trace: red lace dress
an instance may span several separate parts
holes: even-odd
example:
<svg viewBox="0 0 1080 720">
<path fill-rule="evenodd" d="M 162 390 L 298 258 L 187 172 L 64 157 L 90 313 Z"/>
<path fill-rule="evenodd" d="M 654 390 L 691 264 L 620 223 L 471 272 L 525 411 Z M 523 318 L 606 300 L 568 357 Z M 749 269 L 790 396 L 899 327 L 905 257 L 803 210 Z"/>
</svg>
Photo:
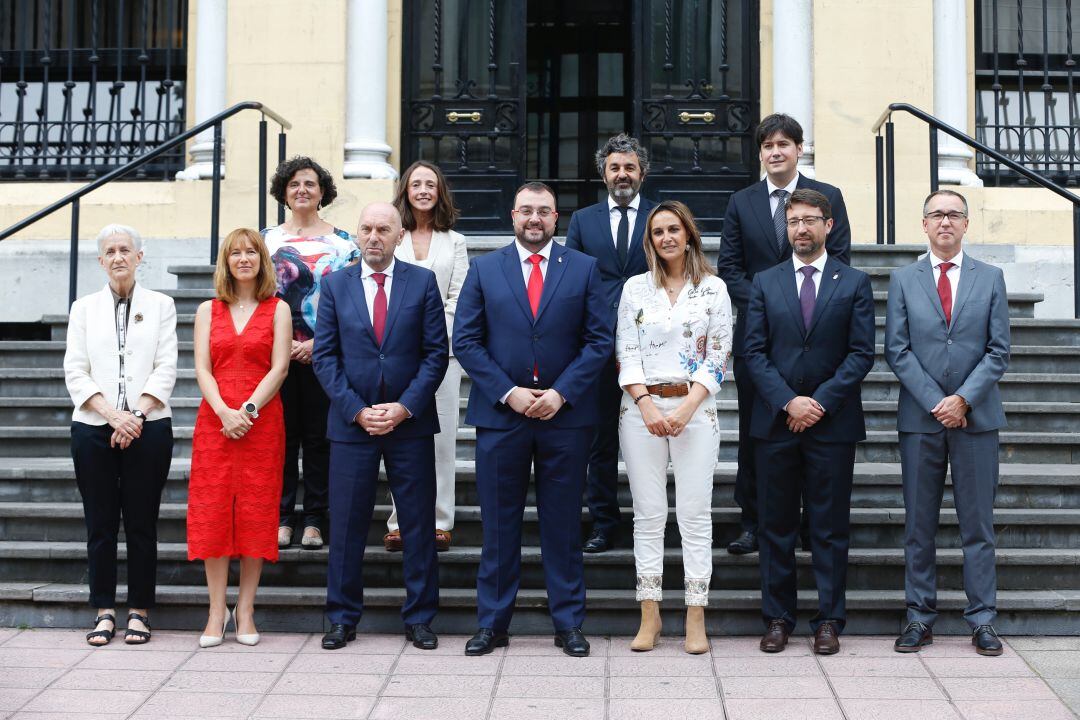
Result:
<svg viewBox="0 0 1080 720">
<path fill-rule="evenodd" d="M 187 516 L 188 560 L 230 556 L 260 557 L 275 562 L 278 557 L 277 537 L 285 439 L 281 401 L 277 393 L 260 411 L 249 432 L 239 440 L 230 439 L 221 434 L 222 423 L 205 399 L 200 405 L 194 430 Z M 213 300 L 210 336 L 210 353 L 213 372 L 222 398 L 233 409 L 245 402 L 271 367 L 274 314 L 279 298 L 271 297 L 259 304 L 241 333 L 237 334 L 227 305 L 219 300 Z"/>
</svg>

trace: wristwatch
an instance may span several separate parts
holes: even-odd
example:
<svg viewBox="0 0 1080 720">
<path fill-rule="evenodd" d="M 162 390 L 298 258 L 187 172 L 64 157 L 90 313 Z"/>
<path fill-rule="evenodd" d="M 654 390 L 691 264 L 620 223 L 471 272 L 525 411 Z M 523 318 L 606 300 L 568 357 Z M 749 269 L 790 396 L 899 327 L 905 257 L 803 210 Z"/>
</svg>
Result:
<svg viewBox="0 0 1080 720">
<path fill-rule="evenodd" d="M 242 409 L 247 415 L 253 419 L 257 419 L 259 417 L 258 408 L 254 402 L 249 401 L 242 404 Z"/>
<path fill-rule="evenodd" d="M 139 409 L 135 409 L 132 413 L 134 417 L 143 421 L 144 423 L 147 419 L 147 416 L 143 411 Z"/>
</svg>

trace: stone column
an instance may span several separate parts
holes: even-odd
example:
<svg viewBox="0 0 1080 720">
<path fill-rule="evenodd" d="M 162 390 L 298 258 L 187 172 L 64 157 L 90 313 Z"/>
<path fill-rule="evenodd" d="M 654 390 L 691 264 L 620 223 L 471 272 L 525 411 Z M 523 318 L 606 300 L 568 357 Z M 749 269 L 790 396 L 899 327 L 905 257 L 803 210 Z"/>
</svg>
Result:
<svg viewBox="0 0 1080 720">
<path fill-rule="evenodd" d="M 773 8 L 773 111 L 785 113 L 795 118 L 804 130 L 803 154 L 799 162 L 799 171 L 810 178 L 814 178 L 813 54 L 813 0 L 774 0 Z"/>
<path fill-rule="evenodd" d="M 196 48 L 194 94 L 196 124 L 204 121 L 225 109 L 226 94 L 227 40 L 227 0 L 198 0 L 195 42 Z M 175 175 L 177 180 L 194 180 L 210 178 L 213 172 L 213 128 L 197 135 L 189 149 L 190 157 L 187 167 Z M 224 144 L 220 176 L 225 177 Z"/>
<path fill-rule="evenodd" d="M 934 115 L 944 122 L 965 133 L 969 132 L 968 113 L 968 50 L 966 4 L 965 0 L 934 0 L 933 7 L 934 45 L 933 51 L 934 67 Z M 982 186 L 982 180 L 968 167 L 974 153 L 965 145 L 944 133 L 938 132 L 938 170 L 940 183 L 968 186 Z"/>
<path fill-rule="evenodd" d="M 346 122 L 345 153 L 343 175 L 347 178 L 397 179 L 397 171 L 387 162 L 392 149 L 386 142 L 387 128 L 386 114 L 387 94 L 388 9 L 386 0 L 348 0 L 347 10 L 346 87 Z"/>
</svg>

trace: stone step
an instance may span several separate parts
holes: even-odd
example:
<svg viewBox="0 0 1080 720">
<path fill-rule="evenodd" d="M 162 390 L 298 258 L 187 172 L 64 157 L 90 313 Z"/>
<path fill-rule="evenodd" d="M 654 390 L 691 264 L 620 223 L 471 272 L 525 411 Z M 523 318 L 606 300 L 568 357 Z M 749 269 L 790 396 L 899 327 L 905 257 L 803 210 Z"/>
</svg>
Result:
<svg viewBox="0 0 1080 720">
<path fill-rule="evenodd" d="M 0 541 L 0 583 L 29 581 L 75 583 L 87 581 L 86 542 Z M 1041 590 L 1047 588 L 1080 588 L 1080 549 L 1047 550 L 1004 548 L 996 552 L 998 590 Z M 851 590 L 892 590 L 904 587 L 904 552 L 902 548 L 856 549 L 849 551 L 848 586 Z M 278 562 L 264 566 L 260 587 L 326 587 L 327 548 L 315 551 L 293 547 L 281 551 Z M 590 591 L 624 589 L 636 585 L 633 549 L 617 548 L 600 555 L 585 555 L 585 584 Z M 714 547 L 712 586 L 721 589 L 760 589 L 759 561 L 757 554 L 738 556 Z M 162 584 L 196 585 L 205 578 L 202 562 L 189 562 L 185 543 L 160 543 L 158 547 L 158 582 Z M 455 547 L 438 555 L 440 588 L 475 588 L 480 547 Z M 380 544 L 369 546 L 365 553 L 365 585 L 369 587 L 400 587 L 404 584 L 401 553 L 388 553 Z M 958 548 L 938 549 L 938 589 L 963 590 L 962 551 Z M 522 547 L 522 588 L 545 588 L 540 547 Z M 664 553 L 664 587 L 674 598 L 682 594 L 682 550 L 668 547 Z M 796 552 L 799 569 L 799 588 L 815 588 L 810 552 Z M 119 582 L 126 582 L 126 547 L 120 546 Z"/>
<path fill-rule="evenodd" d="M 1001 466 L 995 505 L 1003 509 L 1059 509 L 1080 508 L 1080 464 L 1034 464 L 1008 463 Z M 0 502 L 81 502 L 70 458 L 0 458 Z M 900 467 L 898 463 L 855 463 L 852 507 L 879 508 L 897 507 L 904 505 Z M 733 462 L 719 462 L 714 473 L 713 507 L 734 506 L 734 486 L 737 464 Z M 166 503 L 186 503 L 190 463 L 189 458 L 174 458 L 163 496 Z M 456 472 L 456 506 L 478 505 L 479 501 L 475 483 L 475 463 L 470 460 L 458 460 Z M 624 464 L 620 462 L 618 484 L 619 503 L 623 507 L 631 508 L 632 500 Z M 947 480 L 943 502 L 946 507 L 953 507 L 951 481 Z M 383 476 L 378 493 L 381 502 L 389 502 L 389 491 Z M 667 487 L 669 502 L 674 508 L 676 488 L 670 479 Z M 531 485 L 526 501 L 534 505 L 535 497 Z"/>
<path fill-rule="evenodd" d="M 1056 549 L 1080 547 L 1080 508 L 1063 509 L 999 509 L 994 512 L 999 547 Z M 0 536 L 3 540 L 54 541 L 85 541 L 82 503 L 4 502 L 0 504 Z M 860 548 L 898 548 L 902 546 L 905 511 L 902 507 L 888 508 L 851 508 L 852 546 Z M 479 546 L 482 542 L 480 510 L 478 506 L 461 506 L 457 508 L 454 532 L 455 542 L 460 546 Z M 185 542 L 186 505 L 166 503 L 162 505 L 158 526 L 160 542 Z M 736 506 L 712 508 L 714 539 L 737 536 L 740 511 Z M 943 547 L 960 546 L 955 510 L 943 509 L 937 542 Z M 389 515 L 390 505 L 376 505 L 367 544 L 378 544 L 385 532 L 384 522 Z M 538 519 L 535 508 L 529 507 L 524 513 L 523 544 L 539 545 Z M 668 514 L 666 546 L 678 546 L 677 526 L 673 507 Z M 632 517 L 631 509 L 623 508 L 623 520 L 628 523 Z M 583 508 L 582 521 L 588 522 L 588 513 Z"/>
<path fill-rule="evenodd" d="M 87 584 L 25 582 L 0 584 L 0 626 L 85 627 L 90 618 Z M 998 617 L 994 626 L 1004 635 L 1076 635 L 1080 626 L 1080 590 L 1051 590 L 999 591 L 997 598 Z M 324 588 L 260 587 L 256 616 L 260 631 L 319 632 L 326 631 Z M 705 620 L 713 643 L 722 647 L 726 635 L 760 635 L 762 628 L 760 591 L 712 589 Z M 903 590 L 850 590 L 846 595 L 848 616 L 846 631 L 851 634 L 893 635 L 902 628 L 905 604 Z M 639 626 L 640 612 L 633 589 L 588 591 L 586 630 L 589 635 L 633 635 Z M 160 629 L 200 630 L 206 622 L 206 587 L 203 583 L 188 585 L 158 585 L 153 627 Z M 405 592 L 398 588 L 369 588 L 365 593 L 365 614 L 359 626 L 360 633 L 401 633 L 400 611 Z M 468 635 L 476 630 L 476 589 L 443 589 L 434 629 L 439 633 Z M 523 590 L 518 594 L 511 632 L 516 636 L 532 634 L 550 636 L 552 629 L 544 590 Z M 939 617 L 934 630 L 940 634 L 969 634 L 969 630 L 960 616 L 968 601 L 962 592 L 946 590 L 938 594 Z M 677 592 L 662 605 L 666 632 L 673 633 L 680 631 L 685 610 Z M 816 592 L 807 589 L 798 595 L 799 621 L 796 634 L 808 634 L 807 622 L 817 609 Z M 126 585 L 118 587 L 117 604 L 123 608 L 127 602 Z M 236 587 L 229 588 L 229 604 L 235 602 Z"/>
</svg>

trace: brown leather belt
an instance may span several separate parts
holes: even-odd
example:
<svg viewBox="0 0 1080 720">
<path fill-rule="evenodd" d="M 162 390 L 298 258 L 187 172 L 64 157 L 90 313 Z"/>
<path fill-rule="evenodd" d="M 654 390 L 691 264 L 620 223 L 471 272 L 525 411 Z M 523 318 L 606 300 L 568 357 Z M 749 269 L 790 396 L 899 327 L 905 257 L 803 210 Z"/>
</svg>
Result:
<svg viewBox="0 0 1080 720">
<path fill-rule="evenodd" d="M 688 395 L 690 383 L 660 383 L 662 384 L 647 385 L 646 389 L 648 393 L 662 398 L 679 397 Z"/>
</svg>

